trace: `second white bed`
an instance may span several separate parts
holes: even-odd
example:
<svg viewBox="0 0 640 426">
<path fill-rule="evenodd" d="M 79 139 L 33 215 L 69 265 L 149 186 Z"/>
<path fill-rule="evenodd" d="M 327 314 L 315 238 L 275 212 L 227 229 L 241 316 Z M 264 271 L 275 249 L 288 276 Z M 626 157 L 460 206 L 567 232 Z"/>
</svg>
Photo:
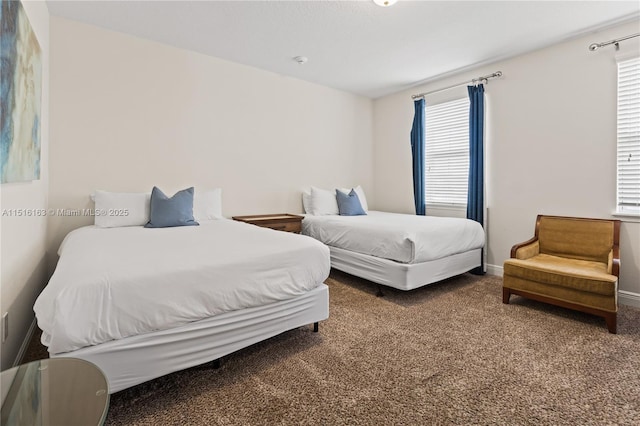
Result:
<svg viewBox="0 0 640 426">
<path fill-rule="evenodd" d="M 328 245 L 331 253 L 331 267 L 366 279 L 376 283 L 404 290 L 410 290 L 466 272 L 482 264 L 482 250 L 485 242 L 484 229 L 476 222 L 466 219 L 420 216 L 370 211 L 365 216 L 341 216 L 335 215 L 317 216 L 307 215 L 303 221 L 302 232 Z"/>
</svg>

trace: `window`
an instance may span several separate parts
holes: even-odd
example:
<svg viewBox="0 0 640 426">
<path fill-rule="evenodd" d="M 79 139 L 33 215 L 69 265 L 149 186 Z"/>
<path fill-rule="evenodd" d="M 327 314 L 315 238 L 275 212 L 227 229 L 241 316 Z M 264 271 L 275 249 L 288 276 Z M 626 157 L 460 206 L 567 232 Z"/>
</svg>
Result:
<svg viewBox="0 0 640 426">
<path fill-rule="evenodd" d="M 618 62 L 618 93 L 617 148 L 617 213 L 625 213 L 640 214 L 640 58 L 635 58 Z"/>
<path fill-rule="evenodd" d="M 465 207 L 467 203 L 467 199 L 469 164 L 469 98 L 465 98 L 453 101 L 426 107 L 425 134 L 426 138 L 425 161 L 425 170 L 426 204 L 432 206 L 436 205 Z"/>
</svg>

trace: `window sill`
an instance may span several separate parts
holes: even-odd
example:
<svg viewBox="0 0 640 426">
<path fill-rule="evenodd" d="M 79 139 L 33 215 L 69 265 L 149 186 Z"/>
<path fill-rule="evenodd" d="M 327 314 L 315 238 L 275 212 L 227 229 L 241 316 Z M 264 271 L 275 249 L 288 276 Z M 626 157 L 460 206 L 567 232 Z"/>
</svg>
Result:
<svg viewBox="0 0 640 426">
<path fill-rule="evenodd" d="M 619 212 L 617 211 L 612 213 L 612 216 L 619 218 L 621 221 L 626 222 L 633 222 L 640 223 L 640 212 Z"/>
</svg>

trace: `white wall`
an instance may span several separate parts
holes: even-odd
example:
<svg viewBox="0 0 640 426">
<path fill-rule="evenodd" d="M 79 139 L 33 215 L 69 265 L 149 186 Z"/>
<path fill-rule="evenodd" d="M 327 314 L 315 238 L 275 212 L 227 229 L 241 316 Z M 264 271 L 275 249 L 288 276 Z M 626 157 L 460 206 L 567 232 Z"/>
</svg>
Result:
<svg viewBox="0 0 640 426">
<path fill-rule="evenodd" d="M 0 313 L 9 313 L 9 338 L 1 345 L 1 362 L 0 369 L 5 370 L 13 365 L 34 317 L 32 307 L 35 299 L 43 287 L 46 279 L 46 263 L 45 258 L 47 217 L 23 217 L 3 215 L 0 222 L 1 244 L 0 269 Z M 49 163 L 48 159 L 49 139 L 49 14 L 45 2 L 23 2 L 23 6 L 41 47 L 42 71 L 41 128 L 41 180 L 22 183 L 5 183 L 0 186 L 1 210 L 19 209 L 47 209 Z"/>
<path fill-rule="evenodd" d="M 511 246 L 532 237 L 537 214 L 544 214 L 610 218 L 616 203 L 616 70 L 615 50 L 611 47 L 592 52 L 586 48 L 589 44 L 627 35 L 639 31 L 637 22 L 566 42 L 406 91 L 378 99 L 374 103 L 374 169 L 375 209 L 414 213 L 409 134 L 413 117 L 413 103 L 409 95 L 440 88 L 499 70 L 503 71 L 505 77 L 490 82 L 486 87 L 486 176 L 488 215 L 488 263 L 492 272 L 501 273 L 502 264 L 509 256 Z M 621 261 L 620 290 L 640 294 L 640 223 L 624 221 L 621 231 Z M 638 49 L 637 44 L 628 42 L 620 44 L 625 49 Z M 426 102 L 437 102 L 428 97 Z"/>
<path fill-rule="evenodd" d="M 51 25 L 51 45 L 52 113 L 50 171 L 50 208 L 91 208 L 89 194 L 96 189 L 116 191 L 150 191 L 154 184 L 169 192 L 192 185 L 223 188 L 223 215 L 302 212 L 300 190 L 311 185 L 328 188 L 361 184 L 373 200 L 372 145 L 372 101 L 366 98 L 211 57 L 52 16 Z M 51 217 L 49 247 L 52 259 L 62 239 L 69 230 L 93 222 L 91 217 Z"/>
</svg>

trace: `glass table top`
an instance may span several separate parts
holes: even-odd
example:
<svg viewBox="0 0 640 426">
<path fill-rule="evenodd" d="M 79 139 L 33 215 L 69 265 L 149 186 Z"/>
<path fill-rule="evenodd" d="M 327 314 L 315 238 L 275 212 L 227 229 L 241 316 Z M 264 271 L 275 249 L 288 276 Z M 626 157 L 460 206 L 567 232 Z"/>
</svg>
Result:
<svg viewBox="0 0 640 426">
<path fill-rule="evenodd" d="M 108 385 L 105 377 L 101 370 L 92 363 L 74 358 L 54 358 L 36 361 L 0 372 L 1 425 L 51 425 L 80 426 L 102 425 L 106 418 L 109 400 Z"/>
</svg>

